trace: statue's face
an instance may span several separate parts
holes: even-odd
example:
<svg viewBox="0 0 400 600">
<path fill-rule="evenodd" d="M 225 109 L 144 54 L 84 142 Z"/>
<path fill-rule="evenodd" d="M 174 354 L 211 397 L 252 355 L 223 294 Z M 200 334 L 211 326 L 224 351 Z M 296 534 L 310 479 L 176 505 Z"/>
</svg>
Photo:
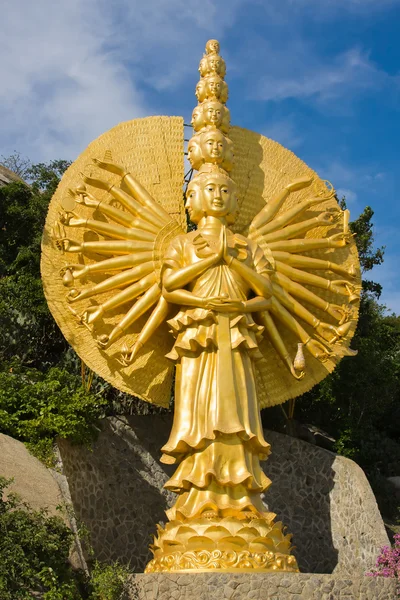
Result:
<svg viewBox="0 0 400 600">
<path fill-rule="evenodd" d="M 202 102 L 205 98 L 205 84 L 204 80 L 201 80 L 197 83 L 196 88 L 195 95 L 196 95 L 198 102 Z"/>
<path fill-rule="evenodd" d="M 188 159 L 191 164 L 192 168 L 197 168 L 202 162 L 202 151 L 199 143 L 196 136 L 190 140 L 188 144 Z"/>
<path fill-rule="evenodd" d="M 221 81 L 219 77 L 210 77 L 207 82 L 209 91 L 211 95 L 213 95 L 218 98 L 220 97 L 222 89 L 222 85 Z"/>
<path fill-rule="evenodd" d="M 201 196 L 198 184 L 192 181 L 187 188 L 186 197 L 185 207 L 188 213 L 190 220 L 195 223 L 199 222 L 203 215 L 202 204 Z"/>
<path fill-rule="evenodd" d="M 216 40 L 209 40 L 206 45 L 206 52 L 209 54 L 214 53 L 219 54 L 220 48 L 219 42 Z"/>
<path fill-rule="evenodd" d="M 223 134 L 216 130 L 211 130 L 202 135 L 200 146 L 201 146 L 202 154 L 205 161 L 217 164 L 221 163 L 224 157 L 227 146 L 226 140 Z"/>
<path fill-rule="evenodd" d="M 216 57 L 212 57 L 209 62 L 210 69 L 215 72 L 219 72 L 220 69 L 222 64 L 220 59 Z"/>
<path fill-rule="evenodd" d="M 223 105 L 218 102 L 210 102 L 205 105 L 203 110 L 204 118 L 207 124 L 217 127 L 221 125 L 223 117 Z"/>
<path fill-rule="evenodd" d="M 202 107 L 196 107 L 193 111 L 192 115 L 192 119 L 191 123 L 193 127 L 196 131 L 202 127 L 203 125 L 203 116 Z"/>
<path fill-rule="evenodd" d="M 221 218 L 225 217 L 235 211 L 236 207 L 236 194 L 234 184 L 222 175 L 216 174 L 211 174 L 202 184 L 201 193 L 202 191 L 202 204 L 203 212 L 208 216 L 213 216 Z"/>
</svg>

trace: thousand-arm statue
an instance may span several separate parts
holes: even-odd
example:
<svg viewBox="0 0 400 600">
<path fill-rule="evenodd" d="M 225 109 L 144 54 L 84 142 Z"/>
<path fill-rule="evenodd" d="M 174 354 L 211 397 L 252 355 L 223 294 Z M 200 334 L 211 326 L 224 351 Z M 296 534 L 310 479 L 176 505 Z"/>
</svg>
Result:
<svg viewBox="0 0 400 600">
<path fill-rule="evenodd" d="M 228 89 L 224 79 L 226 68 L 216 40 L 209 41 L 199 67 L 201 78 L 195 90 L 199 103 L 193 112 L 193 136 L 188 143 L 188 158 L 193 169 L 200 172 L 188 182 L 185 207 L 195 229 L 187 233 L 180 197 L 181 168 L 173 162 L 180 148 L 170 149 L 177 142 L 181 119 L 160 117 L 124 124 L 98 139 L 70 168 L 51 202 L 43 246 L 43 276 L 46 295 L 57 322 L 84 361 L 118 387 L 163 405 L 168 398 L 172 363 L 176 364 L 174 421 L 170 436 L 163 448 L 162 462 L 178 466 L 166 486 L 178 495 L 164 528 L 159 527 L 147 572 L 213 569 L 279 571 L 298 571 L 289 536 L 263 504 L 261 496 L 270 484 L 259 463 L 271 452 L 261 427 L 260 408 L 281 403 L 306 391 L 328 374 L 342 356 L 354 354 L 348 347 L 355 328 L 360 287 L 357 253 L 348 227 L 349 213 L 338 208 L 333 189 L 288 151 L 261 136 L 229 126 Z M 165 157 L 155 158 L 154 136 L 164 140 Z M 153 194 L 144 182 L 150 178 Z M 164 190 L 155 189 L 167 180 Z"/>
</svg>

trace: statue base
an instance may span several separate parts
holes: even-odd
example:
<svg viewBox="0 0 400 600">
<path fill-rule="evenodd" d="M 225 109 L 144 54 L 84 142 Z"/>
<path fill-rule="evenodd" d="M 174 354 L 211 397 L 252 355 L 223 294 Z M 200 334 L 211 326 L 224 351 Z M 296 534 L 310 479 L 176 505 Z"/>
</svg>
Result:
<svg viewBox="0 0 400 600">
<path fill-rule="evenodd" d="M 248 512 L 226 517 L 219 517 L 210 512 L 196 519 L 189 519 L 184 521 L 174 520 L 167 523 L 164 529 L 158 525 L 158 533 L 151 548 L 154 557 L 147 565 L 145 573 L 170 572 L 205 572 L 209 571 L 236 572 L 299 572 L 296 559 L 291 553 L 291 535 L 285 533 L 282 523 L 274 521 L 275 514 L 269 513 L 263 517 Z"/>
<path fill-rule="evenodd" d="M 210 572 L 208 573 L 169 573 L 135 574 L 130 577 L 126 585 L 124 600 L 209 600 L 366 600 L 396 600 L 396 579 L 366 577 L 356 573 L 352 576 L 302 573 L 253 573 L 239 574 Z"/>
</svg>

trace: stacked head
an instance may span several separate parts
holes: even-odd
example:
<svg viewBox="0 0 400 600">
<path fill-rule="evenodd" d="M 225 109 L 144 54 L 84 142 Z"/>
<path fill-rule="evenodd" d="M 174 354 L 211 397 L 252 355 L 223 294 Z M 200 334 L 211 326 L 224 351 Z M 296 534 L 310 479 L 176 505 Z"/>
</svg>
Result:
<svg viewBox="0 0 400 600">
<path fill-rule="evenodd" d="M 206 45 L 206 52 L 200 62 L 199 69 L 201 78 L 196 87 L 196 95 L 198 103 L 193 112 L 192 123 L 195 134 L 188 142 L 188 158 L 193 169 L 199 171 L 189 184 L 187 191 L 187 204 L 191 221 L 198 222 L 201 217 L 206 187 L 211 185 L 224 186 L 233 200 L 228 204 L 236 204 L 236 192 L 235 185 L 228 175 L 233 167 L 233 144 L 227 135 L 229 131 L 230 115 L 229 111 L 225 104 L 228 98 L 228 87 L 224 79 L 226 71 L 225 62 L 219 54 L 220 47 L 217 40 L 209 40 Z"/>
</svg>

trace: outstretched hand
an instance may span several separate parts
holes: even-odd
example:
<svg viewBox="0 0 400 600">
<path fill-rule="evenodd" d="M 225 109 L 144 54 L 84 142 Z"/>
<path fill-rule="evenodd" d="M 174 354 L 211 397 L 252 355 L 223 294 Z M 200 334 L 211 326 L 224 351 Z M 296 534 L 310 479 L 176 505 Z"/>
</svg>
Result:
<svg viewBox="0 0 400 600">
<path fill-rule="evenodd" d="M 293 192 L 298 191 L 307 187 L 310 186 L 313 180 L 313 177 L 308 176 L 304 176 L 294 180 L 284 188 L 290 192 Z"/>
<path fill-rule="evenodd" d="M 82 173 L 81 172 L 81 176 L 84 182 L 94 187 L 108 191 L 113 186 L 109 182 L 101 180 L 97 178 L 88 177 Z"/>
<path fill-rule="evenodd" d="M 122 176 L 126 175 L 126 171 L 124 167 L 122 166 L 107 160 L 101 160 L 94 158 L 93 161 L 98 167 L 103 169 L 107 171 L 118 175 L 122 177 Z"/>
</svg>

